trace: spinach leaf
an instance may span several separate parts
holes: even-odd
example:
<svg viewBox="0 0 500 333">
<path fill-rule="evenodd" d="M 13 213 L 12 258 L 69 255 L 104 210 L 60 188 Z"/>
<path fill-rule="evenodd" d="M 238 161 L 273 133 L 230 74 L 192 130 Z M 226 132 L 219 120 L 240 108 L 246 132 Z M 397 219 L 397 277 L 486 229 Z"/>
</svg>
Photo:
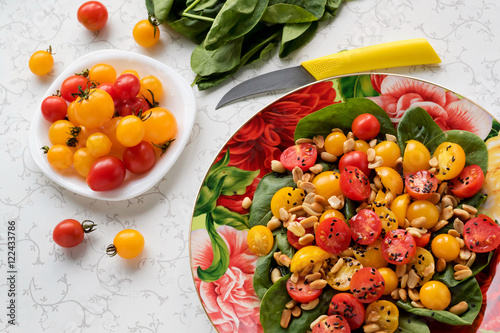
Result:
<svg viewBox="0 0 500 333">
<path fill-rule="evenodd" d="M 340 77 L 338 81 L 339 87 L 339 91 L 344 100 L 351 98 L 364 97 L 379 96 L 379 94 L 373 87 L 371 81 L 371 75 L 367 74 L 368 75 L 361 75 Z"/>
<path fill-rule="evenodd" d="M 157 19 L 160 24 L 166 21 L 166 20 L 169 15 L 171 9 L 174 2 L 174 0 L 146 0 L 146 7 L 148 11 L 148 15 L 149 14 Z"/>
<path fill-rule="evenodd" d="M 295 5 L 285 4 L 276 4 L 268 7 L 262 16 L 262 19 L 264 22 L 281 24 L 292 23 L 300 23 L 316 21 L 322 16 L 316 17 L 315 15 L 303 8 Z"/>
<path fill-rule="evenodd" d="M 425 145 L 426 145 L 436 137 L 443 134 L 443 132 L 440 127 L 436 124 L 430 115 L 423 109 L 419 107 L 414 107 L 407 110 L 403 115 L 397 128 L 397 134 L 398 144 L 400 147 L 402 154 L 406 146 L 406 142 L 410 140 L 415 140 L 420 142 Z M 435 150 L 430 149 L 431 153 Z"/>
<path fill-rule="evenodd" d="M 260 310 L 260 321 L 265 332 L 305 332 L 310 330 L 310 325 L 318 316 L 326 313 L 331 299 L 336 292 L 332 289 L 328 287 L 325 288 L 320 296 L 319 303 L 313 310 L 303 311 L 300 317 L 294 318 L 291 320 L 287 329 L 282 328 L 280 325 L 281 316 L 286 304 L 291 300 L 286 289 L 286 283 L 290 276 L 290 274 L 284 276 L 271 287 L 265 294 L 262 300 Z"/>
<path fill-rule="evenodd" d="M 295 247 L 294 249 L 288 241 L 287 232 L 288 231 L 284 228 L 280 228 L 275 234 L 275 241 L 278 245 L 278 249 L 284 254 L 291 258 L 294 256 L 295 252 Z"/>
<path fill-rule="evenodd" d="M 269 7 L 279 4 L 284 4 L 297 6 L 302 8 L 313 14 L 314 16 L 318 18 L 322 17 L 324 12 L 327 1 L 325 0 L 269 0 Z"/>
<path fill-rule="evenodd" d="M 399 324 L 398 328 L 395 332 L 402 333 L 430 333 L 430 330 L 427 324 L 417 316 L 408 313 L 400 310 L 399 315 Z"/>
<path fill-rule="evenodd" d="M 259 257 L 257 261 L 255 271 L 253 277 L 253 286 L 256 293 L 260 300 L 262 299 L 267 291 L 273 284 L 271 277 L 271 271 L 275 263 L 273 255 L 277 251 L 278 247 L 278 243 L 275 241 L 271 250 L 267 255 Z"/>
<path fill-rule="evenodd" d="M 426 144 L 427 148 L 432 152 L 443 142 L 450 142 L 458 144 L 463 148 L 466 158 L 466 165 L 478 164 L 486 175 L 488 163 L 488 151 L 485 142 L 479 137 L 473 133 L 467 131 L 455 130 L 449 130 L 437 136 L 427 143 Z"/>
<path fill-rule="evenodd" d="M 466 279 L 458 281 L 454 277 L 454 264 L 448 263 L 445 270 L 441 272 L 435 272 L 433 276 L 433 280 L 436 280 L 444 283 L 449 287 L 453 287 L 460 284 L 465 282 L 466 280 L 471 278 L 479 273 L 488 266 L 490 261 L 493 256 L 493 251 L 488 253 L 476 253 L 476 258 L 472 266 L 470 267 L 472 271 L 472 276 Z"/>
<path fill-rule="evenodd" d="M 354 216 L 356 215 L 356 211 L 357 205 L 354 201 L 346 197 L 345 202 L 343 209 L 343 214 L 345 218 L 346 223 L 349 224 L 349 220 Z"/>
<path fill-rule="evenodd" d="M 374 102 L 365 98 L 354 98 L 348 100 L 344 103 L 333 104 L 315 112 L 301 119 L 297 125 L 294 136 L 295 140 L 302 138 L 312 138 L 316 135 L 322 135 L 326 138 L 333 128 L 340 128 L 346 133 L 351 130 L 351 126 L 354 119 L 359 115 L 365 113 L 371 113 L 379 120 L 381 127 L 378 138 L 385 140 L 385 134 L 396 134 L 394 127 L 387 113 Z"/>
<path fill-rule="evenodd" d="M 198 45 L 193 51 L 191 58 L 191 66 L 193 71 L 199 75 L 206 76 L 216 73 L 221 73 L 233 70 L 239 66 L 243 39 L 239 39 L 233 40 L 214 50 L 208 50 L 205 46 L 205 44 Z"/>
<path fill-rule="evenodd" d="M 299 23 L 291 24 L 293 23 L 284 24 L 279 55 L 280 58 L 284 58 L 294 51 L 298 49 L 311 40 L 316 31 L 318 27 L 318 21 L 313 22 Z"/>
<path fill-rule="evenodd" d="M 270 204 L 273 195 L 280 189 L 287 186 L 294 187 L 295 185 L 292 175 L 288 174 L 283 176 L 273 173 L 271 173 L 264 176 L 260 181 L 255 192 L 252 204 L 250 208 L 250 212 L 249 223 L 251 227 L 258 225 L 267 225 L 267 222 L 271 219 L 272 215 Z"/>
<path fill-rule="evenodd" d="M 423 308 L 416 308 L 412 306 L 410 302 L 397 301 L 397 306 L 406 311 L 413 314 L 425 317 L 429 317 L 441 322 L 453 325 L 471 325 L 474 320 L 480 311 L 481 305 L 483 299 L 480 287 L 475 278 L 472 278 L 454 287 L 450 288 L 451 296 L 451 300 L 450 307 L 462 301 L 466 301 L 469 306 L 469 310 L 463 314 L 459 316 L 445 310 L 439 311 L 431 310 Z"/>
<path fill-rule="evenodd" d="M 456 207 L 461 209 L 464 204 L 472 206 L 479 209 L 479 208 L 484 201 L 486 200 L 487 196 L 487 194 L 485 194 L 478 192 L 473 196 L 469 198 L 467 198 L 461 201 L 461 203 Z"/>
</svg>

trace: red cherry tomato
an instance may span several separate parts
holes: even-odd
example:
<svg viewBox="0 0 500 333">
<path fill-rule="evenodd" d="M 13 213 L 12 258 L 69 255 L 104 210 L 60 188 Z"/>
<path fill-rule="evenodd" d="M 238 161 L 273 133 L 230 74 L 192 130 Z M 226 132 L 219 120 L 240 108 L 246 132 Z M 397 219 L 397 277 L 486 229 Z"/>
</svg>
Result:
<svg viewBox="0 0 500 333">
<path fill-rule="evenodd" d="M 349 199 L 357 201 L 361 201 L 370 197 L 371 192 L 370 181 L 362 171 L 356 167 L 351 166 L 347 166 L 341 169 L 340 180 L 340 187 L 344 195 Z"/>
<path fill-rule="evenodd" d="M 397 265 L 402 265 L 407 263 L 411 261 L 415 255 L 416 251 L 416 244 L 415 240 L 406 230 L 402 229 L 397 229 L 395 230 L 391 230 L 385 237 L 382 242 L 381 249 L 383 258 L 388 262 Z"/>
<path fill-rule="evenodd" d="M 466 222 L 464 228 L 464 240 L 467 247 L 472 251 L 479 253 L 489 252 L 495 250 L 500 244 L 500 226 L 491 218 L 483 214 L 479 214 L 476 218 L 473 218 Z"/>
<path fill-rule="evenodd" d="M 331 217 L 324 220 L 320 222 L 317 228 L 316 233 L 316 240 L 317 246 L 326 251 L 333 254 L 338 254 L 345 250 L 349 247 L 351 239 L 351 231 L 349 227 L 343 220 L 336 218 Z"/>
<path fill-rule="evenodd" d="M 123 162 L 118 158 L 114 156 L 103 156 L 96 161 L 91 167 L 87 177 L 87 183 L 92 190 L 97 191 L 105 191 L 112 190 L 120 186 L 124 179 L 126 174 L 126 169 Z"/>
<path fill-rule="evenodd" d="M 289 278 L 286 285 L 288 293 L 292 299 L 300 303 L 308 303 L 314 300 L 320 296 L 323 290 L 323 289 L 311 289 L 309 283 L 305 283 L 305 278 L 301 277 L 297 283 L 292 282 Z"/>
<path fill-rule="evenodd" d="M 66 101 L 71 102 L 77 98 L 76 94 L 80 93 L 79 92 L 79 86 L 83 90 L 88 89 L 88 79 L 81 75 L 72 75 L 64 80 L 62 84 L 60 90 L 61 95 Z"/>
<path fill-rule="evenodd" d="M 116 94 L 118 98 L 122 100 L 126 100 L 131 99 L 137 96 L 140 90 L 141 84 L 140 86 L 140 81 L 134 74 L 126 73 L 121 75 L 115 80 L 114 85 L 114 89 Z"/>
<path fill-rule="evenodd" d="M 471 165 L 464 168 L 459 175 L 459 176 L 451 180 L 449 184 L 450 189 L 455 196 L 462 198 L 468 198 L 474 195 L 479 192 L 483 185 L 484 181 L 484 174 L 481 168 L 477 165 Z"/>
<path fill-rule="evenodd" d="M 416 172 L 405 175 L 405 186 L 408 194 L 413 198 L 417 200 L 424 200 L 430 197 L 434 193 L 435 193 L 438 187 L 438 180 L 433 173 L 425 170 L 421 170 Z"/>
<path fill-rule="evenodd" d="M 62 247 L 68 248 L 76 246 L 82 242 L 85 233 L 88 233 L 95 230 L 95 226 L 94 222 L 87 220 L 81 223 L 74 219 L 65 219 L 56 225 L 53 231 L 53 239 L 55 243 Z"/>
<path fill-rule="evenodd" d="M 286 169 L 291 171 L 297 166 L 304 171 L 306 171 L 315 164 L 317 156 L 317 150 L 312 144 L 304 143 L 288 147 L 281 155 L 280 160 L 281 162 Z"/>
<path fill-rule="evenodd" d="M 147 110 L 149 110 L 150 107 L 146 99 L 138 97 L 133 98 L 128 100 L 123 100 L 119 101 L 116 105 L 116 111 L 120 116 L 124 117 L 130 115 L 138 115 L 141 111 L 144 116 Z"/>
<path fill-rule="evenodd" d="M 362 326 L 365 319 L 365 309 L 362 303 L 357 300 L 353 294 L 347 293 L 340 293 L 333 296 L 328 309 L 327 313 L 329 316 L 335 314 L 343 316 L 347 321 L 351 329 L 356 329 Z"/>
<path fill-rule="evenodd" d="M 365 141 L 370 140 L 374 138 L 379 134 L 380 130 L 380 124 L 378 120 L 374 115 L 370 114 L 361 114 L 355 118 L 352 124 L 352 131 L 355 136 L 360 139 Z"/>
<path fill-rule="evenodd" d="M 114 90 L 114 85 L 111 83 L 101 83 L 97 88 L 105 91 L 111 96 L 114 102 L 115 106 L 120 101 L 117 96 Z"/>
<path fill-rule="evenodd" d="M 132 147 L 128 147 L 124 150 L 123 155 L 123 162 L 126 169 L 135 174 L 142 174 L 150 170 L 154 165 L 156 161 L 156 154 L 154 148 L 149 142 L 143 141 L 137 145 Z"/>
<path fill-rule="evenodd" d="M 384 279 L 382 275 L 377 269 L 370 267 L 364 267 L 359 270 L 353 274 L 351 278 L 350 285 L 350 290 L 356 298 L 358 300 L 363 303 L 371 303 L 375 301 L 381 297 L 385 289 L 385 283 Z"/>
<path fill-rule="evenodd" d="M 356 242 L 363 245 L 367 245 L 371 244 L 378 239 L 381 234 L 382 230 L 382 223 L 378 215 L 373 211 L 369 209 L 361 209 L 356 215 L 352 217 L 349 223 L 352 233 L 352 239 Z"/>
<path fill-rule="evenodd" d="M 355 150 L 343 155 L 339 162 L 339 170 L 343 170 L 347 166 L 351 166 L 356 167 L 360 170 L 367 176 L 369 176 L 372 170 L 368 166 L 368 161 L 367 154 L 359 150 Z"/>
<path fill-rule="evenodd" d="M 101 3 L 97 1 L 88 1 L 80 6 L 77 12 L 77 18 L 80 23 L 87 29 L 91 31 L 95 31 L 99 30 L 103 28 L 107 22 L 108 18 L 108 12 L 105 6 Z"/>
<path fill-rule="evenodd" d="M 416 243 L 416 246 L 419 247 L 425 247 L 429 243 L 431 235 L 431 232 L 426 232 L 428 233 L 422 234 L 420 238 L 416 237 L 414 238 Z"/>
<path fill-rule="evenodd" d="M 61 120 L 65 118 L 67 114 L 67 109 L 68 105 L 66 101 L 62 97 L 56 96 L 49 96 L 43 100 L 41 106 L 41 111 L 43 116 L 46 120 L 50 122 L 54 122 L 58 120 Z"/>
<path fill-rule="evenodd" d="M 312 329 L 312 333 L 350 333 L 351 329 L 348 322 L 345 318 L 338 314 L 334 314 L 329 316 L 315 325 Z"/>
</svg>

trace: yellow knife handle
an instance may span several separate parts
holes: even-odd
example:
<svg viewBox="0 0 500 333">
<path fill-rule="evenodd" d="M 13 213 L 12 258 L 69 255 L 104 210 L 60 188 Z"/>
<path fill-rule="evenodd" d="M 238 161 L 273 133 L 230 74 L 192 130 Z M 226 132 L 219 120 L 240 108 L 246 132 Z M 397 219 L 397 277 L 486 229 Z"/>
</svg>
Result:
<svg viewBox="0 0 500 333">
<path fill-rule="evenodd" d="M 386 43 L 354 49 L 302 62 L 301 65 L 318 80 L 324 79 L 333 76 L 360 72 L 391 67 L 408 66 L 414 65 L 440 63 L 441 60 L 435 51 L 425 38 L 413 39 Z"/>
</svg>

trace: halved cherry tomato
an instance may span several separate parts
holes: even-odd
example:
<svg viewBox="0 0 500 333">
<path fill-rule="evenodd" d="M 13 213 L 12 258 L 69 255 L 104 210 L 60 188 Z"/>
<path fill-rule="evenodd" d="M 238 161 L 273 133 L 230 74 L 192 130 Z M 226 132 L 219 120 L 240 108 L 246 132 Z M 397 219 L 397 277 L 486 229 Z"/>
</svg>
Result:
<svg viewBox="0 0 500 333">
<path fill-rule="evenodd" d="M 362 303 L 357 300 L 352 294 L 348 293 L 340 293 L 333 296 L 329 306 L 327 314 L 330 316 L 335 314 L 343 316 L 348 322 L 351 329 L 355 329 L 359 328 L 363 324 L 365 315 L 365 309 Z"/>
<path fill-rule="evenodd" d="M 379 300 L 372 303 L 366 308 L 366 313 L 365 324 L 376 324 L 382 332 L 393 333 L 398 329 L 399 323 L 399 311 L 396 305 L 390 301 L 384 300 Z"/>
<path fill-rule="evenodd" d="M 430 240 L 431 233 L 429 230 L 429 232 L 422 234 L 420 238 L 416 237 L 415 236 L 415 240 L 417 247 L 424 247 L 428 244 Z"/>
<path fill-rule="evenodd" d="M 381 246 L 382 238 L 380 238 L 368 246 L 359 244 L 357 244 L 353 247 L 354 253 L 355 258 L 364 266 L 369 267 L 379 268 L 388 266 L 388 262 L 383 258 L 382 253 Z"/>
<path fill-rule="evenodd" d="M 119 158 L 112 156 L 105 156 L 98 159 L 91 167 L 86 180 L 90 188 L 95 191 L 105 191 L 114 189 L 121 185 L 126 175 L 126 169 L 123 163 Z"/>
<path fill-rule="evenodd" d="M 265 226 L 261 225 L 256 225 L 250 229 L 247 235 L 247 243 L 250 250 L 254 253 L 259 256 L 267 255 L 271 251 L 274 242 L 274 238 L 270 229 Z"/>
<path fill-rule="evenodd" d="M 50 122 L 55 122 L 55 121 L 64 119 L 66 117 L 67 113 L 68 104 L 62 97 L 58 96 L 49 96 L 43 100 L 41 106 L 41 111 L 44 118 L 45 119 Z"/>
<path fill-rule="evenodd" d="M 434 174 L 426 170 L 422 170 L 416 172 L 405 175 L 405 185 L 407 193 L 413 198 L 419 200 L 424 200 L 430 197 L 434 193 L 435 193 L 438 187 L 438 179 L 434 175 Z"/>
<path fill-rule="evenodd" d="M 324 250 L 330 253 L 334 254 L 338 254 L 347 249 L 349 246 L 351 239 L 351 231 L 348 225 L 343 220 L 335 218 L 328 218 L 319 223 L 316 232 L 316 242 L 319 247 Z"/>
<path fill-rule="evenodd" d="M 343 170 L 347 166 L 352 166 L 356 167 L 362 171 L 368 178 L 372 170 L 368 166 L 368 159 L 366 153 L 357 150 L 344 154 L 339 161 L 339 170 Z"/>
<path fill-rule="evenodd" d="M 370 181 L 363 172 L 359 169 L 352 166 L 348 166 L 341 169 L 340 182 L 340 186 L 342 191 L 346 197 L 352 200 L 359 201 L 366 199 L 370 196 L 371 192 Z"/>
<path fill-rule="evenodd" d="M 482 187 L 484 183 L 484 174 L 481 168 L 477 165 L 469 165 L 463 169 L 459 176 L 451 180 L 449 184 L 450 189 L 455 196 L 462 198 L 467 198 L 471 197 L 477 193 Z"/>
<path fill-rule="evenodd" d="M 306 171 L 315 164 L 317 156 L 317 150 L 312 144 L 304 143 L 288 147 L 281 155 L 280 160 L 285 168 L 291 171 L 297 166 L 303 171 Z"/>
<path fill-rule="evenodd" d="M 353 294 L 357 300 L 358 300 L 362 303 L 371 303 L 379 299 L 383 295 L 385 288 L 385 283 L 384 279 L 382 275 L 377 269 L 370 267 L 364 267 L 353 274 L 350 283 L 350 290 Z"/>
<path fill-rule="evenodd" d="M 467 221 L 464 227 L 464 240 L 467 247 L 472 251 L 479 253 L 489 252 L 497 248 L 500 244 L 500 226 L 491 218 L 483 214 L 479 214 L 476 218 L 471 219 Z"/>
<path fill-rule="evenodd" d="M 352 232 L 352 239 L 356 242 L 360 244 L 367 245 L 373 243 L 381 235 L 382 229 L 382 225 L 381 221 L 379 217 L 374 211 L 367 209 L 363 209 L 357 213 L 349 222 L 350 227 Z"/>
<path fill-rule="evenodd" d="M 407 263 L 411 261 L 415 255 L 416 251 L 416 243 L 413 237 L 406 230 L 402 229 L 397 229 L 389 232 L 385 237 L 382 242 L 381 248 L 384 259 L 390 263 L 397 265 L 402 265 Z"/>
<path fill-rule="evenodd" d="M 340 315 L 336 314 L 335 315 L 331 315 L 317 323 L 312 329 L 312 333 L 350 333 L 351 329 L 347 320 Z"/>
<path fill-rule="evenodd" d="M 358 138 L 362 140 L 370 140 L 374 138 L 379 134 L 380 128 L 380 124 L 378 120 L 374 115 L 366 113 L 367 114 L 362 114 L 356 117 L 353 122 L 351 127 L 354 135 Z"/>
<path fill-rule="evenodd" d="M 301 272 L 310 265 L 322 265 L 325 260 L 331 258 L 331 254 L 325 251 L 317 246 L 311 245 L 312 246 L 307 246 L 297 251 L 292 258 L 290 265 L 290 272 Z"/>
<path fill-rule="evenodd" d="M 81 75 L 72 75 L 64 80 L 61 86 L 60 91 L 61 95 L 66 101 L 70 102 L 74 101 L 77 97 L 77 95 L 80 91 L 80 89 L 83 91 L 88 88 L 88 80 L 85 76 Z"/>
<path fill-rule="evenodd" d="M 288 211 L 291 208 L 302 204 L 307 193 L 303 189 L 289 187 L 283 187 L 276 192 L 273 196 L 270 203 L 271 211 L 275 217 L 280 218 L 280 209 L 283 208 Z"/>
<path fill-rule="evenodd" d="M 305 277 L 300 277 L 297 283 L 292 282 L 289 278 L 286 285 L 287 291 L 291 298 L 296 301 L 300 303 L 308 303 L 314 300 L 320 296 L 323 290 L 324 289 L 314 289 L 310 288 L 310 284 L 305 282 Z"/>
<path fill-rule="evenodd" d="M 465 165 L 466 160 L 465 153 L 462 147 L 455 143 L 448 142 L 444 142 L 439 145 L 433 153 L 433 157 L 436 157 L 438 161 L 438 172 L 435 176 L 440 180 L 449 180 L 454 178 L 458 176 L 462 171 Z"/>
<path fill-rule="evenodd" d="M 328 283 L 333 289 L 341 291 L 345 291 L 349 290 L 350 282 L 353 275 L 355 273 L 364 266 L 357 260 L 353 259 L 349 257 L 343 257 L 343 263 L 339 270 L 334 273 L 333 274 L 330 270 L 327 274 L 326 279 Z"/>
</svg>

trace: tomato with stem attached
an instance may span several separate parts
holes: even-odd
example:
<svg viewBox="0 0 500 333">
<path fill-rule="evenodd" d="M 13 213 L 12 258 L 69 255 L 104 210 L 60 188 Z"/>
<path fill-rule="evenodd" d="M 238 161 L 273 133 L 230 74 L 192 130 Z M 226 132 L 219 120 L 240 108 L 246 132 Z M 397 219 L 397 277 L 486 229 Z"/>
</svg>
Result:
<svg viewBox="0 0 500 333">
<path fill-rule="evenodd" d="M 133 38 L 137 44 L 143 47 L 151 47 L 155 45 L 159 41 L 160 35 L 160 30 L 157 25 L 152 24 L 149 20 L 142 20 L 137 22 L 133 29 Z"/>
<path fill-rule="evenodd" d="M 66 101 L 71 102 L 77 99 L 78 95 L 79 94 L 91 86 L 87 78 L 89 72 L 85 72 L 81 74 L 76 74 L 69 77 L 65 79 L 61 85 L 60 90 L 61 97 L 63 97 Z"/>
<path fill-rule="evenodd" d="M 41 50 L 34 52 L 31 56 L 29 60 L 29 68 L 32 73 L 39 76 L 48 74 L 53 68 L 54 63 L 54 59 L 53 59 L 51 47 L 47 51 Z"/>
<path fill-rule="evenodd" d="M 141 254 L 144 248 L 145 242 L 144 236 L 138 231 L 133 229 L 126 229 L 119 232 L 115 237 L 112 244 L 107 247 L 106 252 L 109 256 L 114 256 L 117 254 L 121 257 L 125 259 L 131 259 L 136 257 Z"/>
<path fill-rule="evenodd" d="M 102 29 L 106 25 L 108 18 L 108 12 L 105 6 L 101 3 L 97 1 L 88 1 L 80 6 L 77 12 L 77 18 L 80 23 L 87 29 L 91 31 L 96 31 Z"/>
<path fill-rule="evenodd" d="M 110 121 L 114 114 L 114 102 L 111 96 L 106 91 L 99 89 L 93 88 L 86 91 L 77 101 L 75 105 L 75 115 L 77 122 L 88 129 L 94 129 L 102 127 L 109 121 Z"/>
<path fill-rule="evenodd" d="M 152 169 L 155 164 L 156 160 L 156 155 L 155 151 L 153 147 L 150 143 L 145 141 L 141 141 L 138 145 L 126 148 L 123 153 L 123 161 L 125 166 L 127 170 L 135 174 L 142 174 L 147 172 Z"/>
<path fill-rule="evenodd" d="M 42 117 L 43 115 L 44 119 L 50 122 L 55 122 L 55 121 L 64 119 L 66 117 L 67 113 L 68 104 L 63 98 L 59 96 L 54 95 L 46 97 L 42 102 L 41 107 Z"/>
<path fill-rule="evenodd" d="M 95 230 L 96 226 L 94 222 L 89 220 L 85 220 L 81 223 L 74 219 L 65 219 L 57 224 L 54 229 L 52 235 L 54 242 L 58 245 L 62 247 L 68 248 L 76 246 L 81 243 L 84 238 L 84 233 L 89 233 Z"/>
<path fill-rule="evenodd" d="M 146 113 L 146 118 L 144 122 L 145 130 L 144 140 L 155 144 L 160 145 L 166 142 L 174 139 L 177 133 L 177 122 L 175 117 L 173 113 L 167 109 L 162 107 L 156 107 L 149 109 Z"/>
<path fill-rule="evenodd" d="M 49 148 L 46 146 L 42 148 L 47 154 L 47 159 L 49 163 L 53 168 L 61 170 L 69 168 L 73 162 L 73 153 L 71 149 L 67 146 L 62 144 L 56 144 Z"/>
<path fill-rule="evenodd" d="M 156 102 L 160 102 L 164 94 L 162 82 L 154 75 L 147 75 L 140 79 L 141 88 L 140 89 L 139 96 L 148 100 L 152 105 Z"/>
<path fill-rule="evenodd" d="M 116 111 L 120 116 L 124 117 L 130 115 L 137 115 L 141 114 L 143 115 L 147 115 L 146 111 L 150 109 L 148 102 L 143 98 L 139 97 L 135 97 L 127 100 L 120 100 L 116 105 Z"/>
</svg>

